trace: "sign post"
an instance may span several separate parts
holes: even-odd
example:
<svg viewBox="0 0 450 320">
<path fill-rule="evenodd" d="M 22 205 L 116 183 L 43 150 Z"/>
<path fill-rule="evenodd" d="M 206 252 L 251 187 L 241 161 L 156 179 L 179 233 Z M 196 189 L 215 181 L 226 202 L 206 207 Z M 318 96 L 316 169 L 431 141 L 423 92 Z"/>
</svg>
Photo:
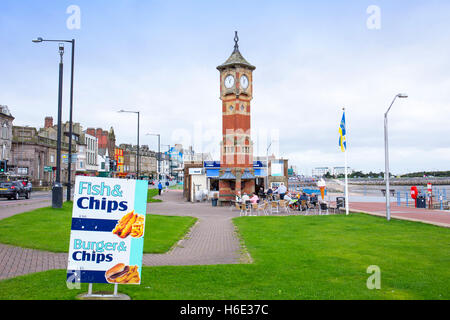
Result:
<svg viewBox="0 0 450 320">
<path fill-rule="evenodd" d="M 78 176 L 77 175 L 74 188 L 74 200 L 67 272 L 67 281 L 72 281 L 89 284 L 89 292 L 82 298 L 118 298 L 118 284 L 132 284 L 139 285 L 141 281 L 142 262 L 143 252 L 148 183 L 144 180 L 131 180 Z M 114 295 L 96 295 L 91 292 L 93 283 L 105 283 L 114 284 Z"/>
</svg>

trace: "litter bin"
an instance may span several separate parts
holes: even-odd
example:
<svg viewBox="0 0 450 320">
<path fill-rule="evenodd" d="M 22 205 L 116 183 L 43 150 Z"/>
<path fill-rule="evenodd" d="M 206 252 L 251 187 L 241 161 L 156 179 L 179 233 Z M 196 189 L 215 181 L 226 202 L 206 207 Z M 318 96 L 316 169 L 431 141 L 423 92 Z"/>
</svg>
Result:
<svg viewBox="0 0 450 320">
<path fill-rule="evenodd" d="M 218 200 L 217 198 L 213 198 L 212 201 L 212 206 L 215 207 L 217 206 Z"/>
<path fill-rule="evenodd" d="M 416 207 L 419 208 L 426 208 L 426 200 L 425 196 L 418 196 L 416 199 Z"/>
<path fill-rule="evenodd" d="M 345 197 L 337 197 L 336 200 L 336 207 L 337 209 L 341 208 L 345 208 Z"/>
</svg>

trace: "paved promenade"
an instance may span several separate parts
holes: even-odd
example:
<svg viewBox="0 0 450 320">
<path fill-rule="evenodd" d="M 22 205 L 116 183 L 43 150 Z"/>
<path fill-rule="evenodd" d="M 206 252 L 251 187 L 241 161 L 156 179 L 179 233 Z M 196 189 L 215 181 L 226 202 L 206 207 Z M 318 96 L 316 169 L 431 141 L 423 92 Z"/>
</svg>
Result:
<svg viewBox="0 0 450 320">
<path fill-rule="evenodd" d="M 144 254 L 143 266 L 181 265 L 231 264 L 238 263 L 246 263 L 250 261 L 250 257 L 242 250 L 233 225 L 231 219 L 239 215 L 236 211 L 232 212 L 229 208 L 212 207 L 210 203 L 188 203 L 183 200 L 181 191 L 173 190 L 161 195 L 162 203 L 152 203 L 148 205 L 147 213 L 153 214 L 191 216 L 198 218 L 197 222 L 192 228 L 188 235 L 172 248 L 167 254 Z M 67 269 L 67 253 L 52 253 L 0 244 L 0 280 L 31 273 L 54 269 Z M 7 214 L 2 215 L 0 219 L 26 211 L 31 210 L 35 207 L 48 206 L 52 204 L 42 202 L 36 203 L 24 206 L 11 206 Z"/>
<path fill-rule="evenodd" d="M 149 203 L 147 213 L 155 214 L 168 215 L 190 216 L 198 218 L 197 224 L 192 228 L 190 233 L 181 241 L 167 254 L 145 254 L 143 263 L 146 265 L 196 265 L 219 264 L 229 264 L 245 262 L 248 259 L 246 254 L 240 252 L 241 248 L 231 218 L 239 216 L 239 213 L 224 207 L 212 207 L 211 202 L 199 203 L 191 203 L 183 201 L 182 194 L 182 190 L 172 190 L 160 196 L 164 201 L 160 203 Z"/>
<path fill-rule="evenodd" d="M 427 223 L 443 227 L 450 227 L 450 211 L 433 210 L 401 206 L 400 208 L 396 203 L 392 202 L 391 205 L 391 218 Z M 373 215 L 386 217 L 386 204 L 381 202 L 350 202 L 350 211 L 367 213 Z"/>
</svg>

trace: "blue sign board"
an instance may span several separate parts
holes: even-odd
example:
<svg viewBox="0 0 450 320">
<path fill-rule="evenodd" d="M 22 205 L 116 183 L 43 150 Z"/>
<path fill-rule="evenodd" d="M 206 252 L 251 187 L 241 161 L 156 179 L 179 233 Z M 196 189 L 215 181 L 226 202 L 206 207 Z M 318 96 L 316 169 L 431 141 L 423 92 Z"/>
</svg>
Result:
<svg viewBox="0 0 450 320">
<path fill-rule="evenodd" d="M 207 168 L 220 168 L 220 161 L 204 161 L 204 167 Z M 267 166 L 261 161 L 254 161 L 253 164 L 253 168 L 264 168 Z"/>
</svg>

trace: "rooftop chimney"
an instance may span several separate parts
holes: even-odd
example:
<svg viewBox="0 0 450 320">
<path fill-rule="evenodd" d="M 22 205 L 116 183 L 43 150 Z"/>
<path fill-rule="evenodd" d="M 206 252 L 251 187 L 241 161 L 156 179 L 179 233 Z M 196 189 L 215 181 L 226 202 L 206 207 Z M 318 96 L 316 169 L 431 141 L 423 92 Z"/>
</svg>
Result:
<svg viewBox="0 0 450 320">
<path fill-rule="evenodd" d="M 53 127 L 53 117 L 52 117 L 48 116 L 50 117 L 45 117 L 45 122 L 44 127 L 47 128 Z"/>
</svg>

